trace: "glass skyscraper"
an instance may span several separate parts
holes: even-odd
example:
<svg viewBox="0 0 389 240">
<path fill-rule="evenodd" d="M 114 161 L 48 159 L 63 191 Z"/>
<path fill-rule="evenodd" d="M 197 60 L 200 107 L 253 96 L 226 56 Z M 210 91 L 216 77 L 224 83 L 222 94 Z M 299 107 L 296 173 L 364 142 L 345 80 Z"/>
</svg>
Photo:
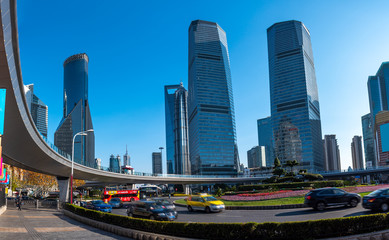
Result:
<svg viewBox="0 0 389 240">
<path fill-rule="evenodd" d="M 319 103 L 312 49 L 311 44 L 310 34 L 307 28 L 300 21 L 287 21 L 274 24 L 267 29 L 268 43 L 269 74 L 270 82 L 271 110 L 272 127 L 273 131 L 275 154 L 280 160 L 282 164 L 289 160 L 297 160 L 300 164 L 298 168 L 312 171 L 319 170 L 324 170 L 324 161 Z"/>
<path fill-rule="evenodd" d="M 268 118 L 259 119 L 257 120 L 258 136 L 258 145 L 261 146 L 265 146 L 266 166 L 267 167 L 272 167 L 274 163 L 274 152 L 273 141 L 272 137 L 273 137 L 271 121 L 271 117 L 266 117 Z"/>
<path fill-rule="evenodd" d="M 217 23 L 199 20 L 191 22 L 189 29 L 188 79 L 189 83 L 189 93 L 188 100 L 190 161 L 192 165 L 192 174 L 199 175 L 237 175 L 239 168 L 239 161 L 236 138 L 234 110 L 229 57 L 226 34 L 224 31 Z"/>
<path fill-rule="evenodd" d="M 160 152 L 153 152 L 152 155 L 152 173 L 155 174 L 162 174 L 162 153 Z"/>
<path fill-rule="evenodd" d="M 47 138 L 48 124 L 48 106 L 41 101 L 34 93 L 34 86 L 33 84 L 29 84 L 24 87 L 25 92 L 26 96 L 27 104 L 29 108 L 32 118 L 37 128 L 41 134 L 42 135 Z"/>
<path fill-rule="evenodd" d="M 166 144 L 167 166 L 167 174 L 178 174 L 191 175 L 191 168 L 189 158 L 188 122 L 187 101 L 188 93 L 181 83 L 180 85 L 169 85 L 165 86 L 165 101 L 166 135 Z"/>
<path fill-rule="evenodd" d="M 110 160 L 109 170 L 112 172 L 119 173 L 121 172 L 121 162 L 120 157 L 118 154 L 116 157 L 112 154 L 111 153 Z"/>
<path fill-rule="evenodd" d="M 72 153 L 72 146 L 73 136 L 79 132 L 85 131 L 93 128 L 91 116 L 88 99 L 88 56 L 84 53 L 74 55 L 66 59 L 63 65 L 64 69 L 64 84 L 63 101 L 64 105 L 63 110 L 63 117 L 55 133 L 54 140 L 56 146 L 61 150 L 71 155 Z M 74 149 L 74 161 L 89 167 L 95 167 L 95 141 L 94 132 L 90 132 L 85 136 L 77 136 L 75 140 Z"/>
<path fill-rule="evenodd" d="M 364 148 L 365 164 L 366 168 L 373 168 L 377 166 L 376 158 L 375 155 L 374 134 L 374 126 L 372 117 L 371 113 L 369 113 L 361 117 L 362 123 L 363 142 Z"/>
</svg>

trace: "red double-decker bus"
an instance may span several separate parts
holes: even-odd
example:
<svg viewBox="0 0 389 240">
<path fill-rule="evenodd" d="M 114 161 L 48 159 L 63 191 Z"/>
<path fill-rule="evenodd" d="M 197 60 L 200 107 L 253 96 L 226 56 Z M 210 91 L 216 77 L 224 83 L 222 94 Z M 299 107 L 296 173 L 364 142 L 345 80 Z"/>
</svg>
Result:
<svg viewBox="0 0 389 240">
<path fill-rule="evenodd" d="M 103 200 L 106 204 L 107 203 L 113 198 L 119 198 L 124 202 L 132 201 L 136 201 L 139 200 L 139 191 L 137 190 L 114 190 L 109 188 L 105 188 L 104 191 L 103 196 Z"/>
</svg>

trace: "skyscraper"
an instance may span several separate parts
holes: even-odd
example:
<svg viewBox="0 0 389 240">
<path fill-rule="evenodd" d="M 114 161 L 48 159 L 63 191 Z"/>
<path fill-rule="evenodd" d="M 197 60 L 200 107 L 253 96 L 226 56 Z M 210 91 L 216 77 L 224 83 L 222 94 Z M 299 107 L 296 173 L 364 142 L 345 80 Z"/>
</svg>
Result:
<svg viewBox="0 0 389 240">
<path fill-rule="evenodd" d="M 42 135 L 47 138 L 48 124 L 48 106 L 41 101 L 34 93 L 34 86 L 35 85 L 32 84 L 24 86 L 24 87 L 27 103 L 28 106 L 33 120 L 37 128 Z"/>
<path fill-rule="evenodd" d="M 123 156 L 123 166 L 131 166 L 130 155 L 128 154 L 127 145 L 126 146 L 126 152 Z"/>
<path fill-rule="evenodd" d="M 268 118 L 259 119 L 257 120 L 258 136 L 258 145 L 261 146 L 265 146 L 266 158 L 266 166 L 271 168 L 274 162 L 274 156 L 273 137 L 271 121 L 271 117 L 266 117 Z"/>
<path fill-rule="evenodd" d="M 162 174 L 162 153 L 160 152 L 153 152 L 152 155 L 152 173 L 155 174 Z"/>
<path fill-rule="evenodd" d="M 79 132 L 85 131 L 93 128 L 88 99 L 88 57 L 85 53 L 73 55 L 66 59 L 63 65 L 64 69 L 63 115 L 63 117 L 55 133 L 54 140 L 55 145 L 61 150 L 71 155 L 72 151 L 72 144 L 73 136 Z M 92 167 L 95 167 L 95 143 L 94 132 L 90 132 L 85 136 L 77 136 L 75 140 L 74 149 L 74 161 L 81 164 Z"/>
<path fill-rule="evenodd" d="M 376 158 L 375 155 L 374 134 L 374 126 L 371 112 L 361 117 L 362 123 L 363 140 L 364 148 L 365 164 L 366 168 L 373 168 L 377 166 Z"/>
<path fill-rule="evenodd" d="M 384 110 L 377 113 L 375 119 L 374 132 L 375 140 L 374 138 L 375 143 L 376 155 L 377 166 L 382 167 L 382 166 L 386 167 L 389 166 L 389 111 Z"/>
<path fill-rule="evenodd" d="M 189 151 L 188 128 L 188 120 L 187 103 L 188 93 L 181 83 L 180 85 L 169 85 L 165 86 L 165 105 L 166 139 L 167 173 L 170 174 L 182 174 L 187 175 L 191 174 L 191 167 L 189 159 Z"/>
<path fill-rule="evenodd" d="M 266 150 L 265 146 L 256 146 L 247 152 L 247 154 L 248 168 L 252 168 L 265 167 L 266 165 Z"/>
<path fill-rule="evenodd" d="M 323 142 L 324 146 L 325 164 L 325 170 L 328 171 L 340 171 L 341 169 L 341 165 L 339 147 L 337 142 L 336 135 L 325 135 L 324 138 Z"/>
<path fill-rule="evenodd" d="M 190 160 L 192 165 L 192 174 L 201 175 L 236 175 L 239 169 L 239 160 L 236 137 L 234 109 L 228 48 L 226 34 L 224 31 L 217 23 L 199 20 L 191 22 L 189 29 L 189 39 L 188 72 L 189 90 L 188 103 Z"/>
<path fill-rule="evenodd" d="M 120 156 L 118 155 L 115 157 L 112 153 L 110 156 L 110 170 L 111 172 L 120 173 L 121 167 L 120 168 L 121 164 Z"/>
<path fill-rule="evenodd" d="M 296 160 L 300 163 L 299 168 L 306 169 L 311 171 L 320 170 L 324 170 L 324 164 L 322 138 L 319 101 L 310 36 L 308 29 L 300 21 L 287 21 L 274 24 L 267 29 L 270 89 L 271 103 L 271 113 L 272 127 L 274 140 L 275 154 L 280 160 L 283 165 L 289 160 Z"/>
<path fill-rule="evenodd" d="M 364 168 L 363 162 L 362 143 L 362 137 L 360 136 L 354 136 L 352 140 L 351 147 L 352 158 L 353 168 L 355 170 Z"/>
</svg>

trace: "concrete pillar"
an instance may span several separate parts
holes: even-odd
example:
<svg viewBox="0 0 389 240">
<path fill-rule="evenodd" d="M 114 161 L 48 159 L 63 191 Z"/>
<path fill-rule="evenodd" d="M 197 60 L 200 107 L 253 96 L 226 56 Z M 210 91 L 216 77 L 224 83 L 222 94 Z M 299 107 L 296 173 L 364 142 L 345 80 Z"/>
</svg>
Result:
<svg viewBox="0 0 389 240">
<path fill-rule="evenodd" d="M 59 190 L 59 199 L 61 203 L 69 202 L 70 200 L 69 196 L 70 178 L 68 177 L 57 177 L 57 179 Z"/>
<path fill-rule="evenodd" d="M 189 185 L 185 184 L 183 186 L 184 190 L 184 194 L 190 195 L 188 194 L 190 194 L 190 189 Z"/>
</svg>

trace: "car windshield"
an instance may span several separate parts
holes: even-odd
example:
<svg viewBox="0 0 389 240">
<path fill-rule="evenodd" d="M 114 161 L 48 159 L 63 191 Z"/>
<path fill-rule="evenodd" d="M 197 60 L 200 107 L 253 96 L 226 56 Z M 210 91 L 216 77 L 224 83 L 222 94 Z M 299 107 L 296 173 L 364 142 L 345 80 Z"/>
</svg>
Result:
<svg viewBox="0 0 389 240">
<path fill-rule="evenodd" d="M 114 198 L 109 201 L 113 202 L 118 202 L 122 201 L 118 198 Z"/>
<path fill-rule="evenodd" d="M 380 195 L 383 191 L 384 190 L 378 190 L 374 191 L 367 195 L 370 196 L 374 196 L 372 197 Z"/>
<path fill-rule="evenodd" d="M 160 200 L 156 200 L 156 204 L 160 205 L 164 205 L 171 204 L 169 201 L 162 199 L 158 199 Z"/>
<path fill-rule="evenodd" d="M 210 196 L 206 197 L 202 197 L 206 200 L 204 201 L 216 201 L 218 200 L 214 197 Z"/>
<path fill-rule="evenodd" d="M 91 204 L 101 204 L 104 202 L 101 200 L 96 200 L 91 202 L 93 203 Z"/>
<path fill-rule="evenodd" d="M 156 209 L 160 209 L 163 207 L 159 205 L 158 205 L 154 203 L 153 204 L 149 204 L 149 207 L 152 208 Z"/>
</svg>

